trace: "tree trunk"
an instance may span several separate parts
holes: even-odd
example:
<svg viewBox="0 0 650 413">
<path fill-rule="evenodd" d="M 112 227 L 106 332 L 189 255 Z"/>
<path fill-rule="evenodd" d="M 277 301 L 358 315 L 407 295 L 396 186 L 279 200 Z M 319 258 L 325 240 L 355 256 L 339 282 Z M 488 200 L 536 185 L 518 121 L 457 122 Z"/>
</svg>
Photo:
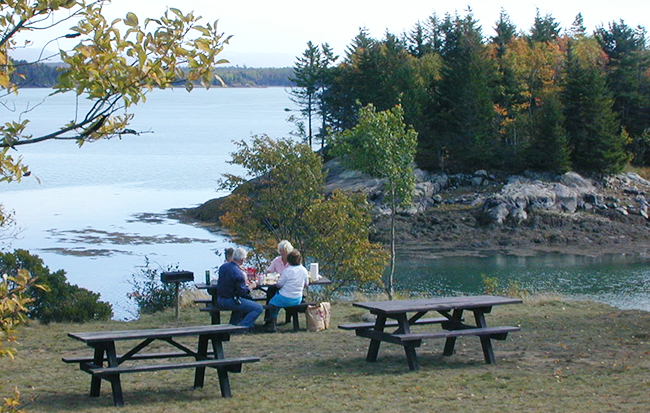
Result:
<svg viewBox="0 0 650 413">
<path fill-rule="evenodd" d="M 323 110 L 321 110 L 322 125 L 321 132 L 321 158 L 324 158 L 324 143 L 326 135 L 326 119 L 325 114 Z M 322 108 L 322 103 L 321 106 Z"/>
<path fill-rule="evenodd" d="M 396 212 L 395 195 L 394 186 L 392 182 L 390 183 L 391 201 L 391 228 L 390 251 L 390 269 L 388 279 L 387 288 L 387 292 L 389 300 L 392 300 L 394 296 L 394 291 L 393 282 L 395 262 L 395 218 Z"/>
<path fill-rule="evenodd" d="M 310 94 L 308 98 L 308 137 L 309 147 L 312 148 L 312 118 L 313 110 L 312 95 Z"/>
</svg>

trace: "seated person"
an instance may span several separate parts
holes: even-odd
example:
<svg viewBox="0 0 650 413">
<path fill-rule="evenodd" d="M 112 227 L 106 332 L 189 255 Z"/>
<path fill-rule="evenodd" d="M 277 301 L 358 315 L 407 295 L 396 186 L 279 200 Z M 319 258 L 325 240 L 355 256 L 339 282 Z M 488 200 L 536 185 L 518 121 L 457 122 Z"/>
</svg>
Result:
<svg viewBox="0 0 650 413">
<path fill-rule="evenodd" d="M 233 261 L 224 263 L 219 269 L 219 276 L 217 286 L 217 304 L 221 309 L 231 310 L 230 324 L 244 326 L 249 328 L 252 327 L 256 319 L 263 311 L 263 307 L 251 299 L 250 291 L 256 287 L 256 283 L 246 284 L 247 278 L 241 267 L 247 256 L 247 252 L 242 248 L 238 248 L 233 252 Z"/>
<path fill-rule="evenodd" d="M 269 318 L 265 324 L 265 330 L 271 332 L 275 332 L 277 328 L 277 318 L 280 308 L 290 307 L 301 303 L 303 296 L 303 289 L 309 285 L 307 269 L 301 264 L 302 260 L 301 254 L 298 250 L 294 249 L 287 255 L 287 260 L 290 266 L 281 273 L 276 286 L 278 289 L 277 293 L 270 299 L 269 304 L 273 306 L 269 311 Z"/>
<path fill-rule="evenodd" d="M 225 258 L 224 264 L 227 263 L 232 262 L 234 252 L 234 248 L 230 247 L 229 247 L 224 250 L 224 254 Z M 217 283 L 218 279 L 213 277 L 210 282 L 211 283 Z M 219 255 L 218 252 L 215 252 L 216 255 Z"/>
<path fill-rule="evenodd" d="M 234 249 L 231 247 L 224 249 L 225 262 L 231 262 L 233 259 Z"/>
<path fill-rule="evenodd" d="M 289 263 L 287 261 L 287 255 L 294 249 L 290 242 L 286 240 L 282 240 L 277 247 L 278 252 L 281 256 L 275 257 L 269 266 L 266 271 L 266 273 L 276 273 L 281 274 L 285 269 L 289 267 Z"/>
</svg>

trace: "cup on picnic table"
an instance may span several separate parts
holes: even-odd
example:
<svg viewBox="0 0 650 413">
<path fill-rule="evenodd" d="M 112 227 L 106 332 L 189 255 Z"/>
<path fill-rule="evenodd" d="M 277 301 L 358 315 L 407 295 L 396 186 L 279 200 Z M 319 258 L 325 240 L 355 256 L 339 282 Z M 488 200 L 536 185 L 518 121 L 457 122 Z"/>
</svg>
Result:
<svg viewBox="0 0 650 413">
<path fill-rule="evenodd" d="M 317 281 L 321 278 L 319 274 L 319 267 L 318 263 L 310 263 L 309 275 L 312 281 Z"/>
</svg>

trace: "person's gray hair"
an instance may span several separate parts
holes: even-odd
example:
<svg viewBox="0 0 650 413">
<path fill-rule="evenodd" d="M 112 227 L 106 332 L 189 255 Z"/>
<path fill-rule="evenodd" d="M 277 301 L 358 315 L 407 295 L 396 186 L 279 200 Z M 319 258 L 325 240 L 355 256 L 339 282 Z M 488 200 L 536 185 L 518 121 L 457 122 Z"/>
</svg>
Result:
<svg viewBox="0 0 650 413">
<path fill-rule="evenodd" d="M 290 253 L 294 248 L 291 243 L 287 240 L 282 240 L 278 245 L 277 249 L 278 253 L 282 254 L 283 251 L 287 253 Z"/>
<path fill-rule="evenodd" d="M 233 254 L 233 261 L 242 262 L 247 258 L 247 252 L 244 248 L 238 247 L 240 248 L 236 248 Z"/>
</svg>

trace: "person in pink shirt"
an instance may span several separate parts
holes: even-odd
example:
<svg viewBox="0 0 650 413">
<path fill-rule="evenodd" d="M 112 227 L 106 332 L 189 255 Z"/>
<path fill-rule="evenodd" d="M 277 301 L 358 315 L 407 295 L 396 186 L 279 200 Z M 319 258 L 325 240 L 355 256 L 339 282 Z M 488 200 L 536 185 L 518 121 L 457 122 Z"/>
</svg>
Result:
<svg viewBox="0 0 650 413">
<path fill-rule="evenodd" d="M 278 245 L 277 249 L 280 256 L 274 258 L 269 266 L 266 271 L 267 274 L 272 273 L 276 273 L 281 274 L 285 268 L 289 267 L 290 265 L 287 260 L 287 256 L 290 252 L 294 250 L 292 244 L 287 240 L 282 240 Z"/>
</svg>

